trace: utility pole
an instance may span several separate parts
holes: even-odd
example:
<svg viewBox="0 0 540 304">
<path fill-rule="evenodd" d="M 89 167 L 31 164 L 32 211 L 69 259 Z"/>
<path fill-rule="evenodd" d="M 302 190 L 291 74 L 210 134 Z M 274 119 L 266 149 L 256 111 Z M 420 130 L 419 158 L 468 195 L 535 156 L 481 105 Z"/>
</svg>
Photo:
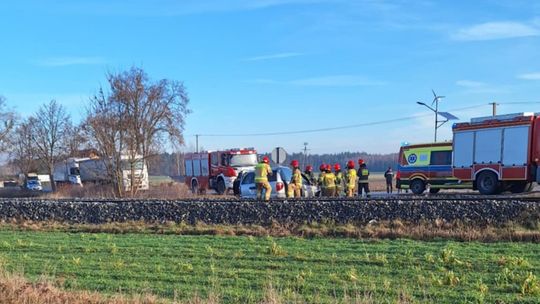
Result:
<svg viewBox="0 0 540 304">
<path fill-rule="evenodd" d="M 495 102 L 492 102 L 488 104 L 492 105 L 492 116 L 496 116 L 497 114 L 497 105 L 499 105 L 499 104 Z"/>
<path fill-rule="evenodd" d="M 307 166 L 307 151 L 309 151 L 309 149 L 307 149 L 308 143 L 306 142 L 304 142 L 304 147 L 303 152 L 304 150 L 304 156 L 303 167 Z"/>
</svg>

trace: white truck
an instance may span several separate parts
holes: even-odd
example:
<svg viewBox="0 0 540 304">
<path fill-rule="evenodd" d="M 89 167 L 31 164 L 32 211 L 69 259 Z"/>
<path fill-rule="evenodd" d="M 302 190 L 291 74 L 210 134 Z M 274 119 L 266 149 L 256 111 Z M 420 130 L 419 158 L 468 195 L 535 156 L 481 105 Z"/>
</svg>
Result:
<svg viewBox="0 0 540 304">
<path fill-rule="evenodd" d="M 54 167 L 53 175 L 54 181 L 58 184 L 66 184 L 77 185 L 82 186 L 82 183 L 80 175 L 79 162 L 88 158 L 69 158 L 64 161 L 56 164 Z"/>
<path fill-rule="evenodd" d="M 68 182 L 73 185 L 82 185 L 87 183 L 102 184 L 110 183 L 110 178 L 106 163 L 103 159 L 97 158 L 71 158 L 55 166 L 55 172 L 54 177 L 56 182 Z M 137 185 L 139 190 L 149 190 L 149 182 L 148 169 L 146 163 L 141 160 L 133 163 L 133 171 Z M 126 191 L 131 190 L 131 183 L 132 165 L 129 160 L 129 156 L 122 156 L 122 174 L 123 186 Z"/>
</svg>

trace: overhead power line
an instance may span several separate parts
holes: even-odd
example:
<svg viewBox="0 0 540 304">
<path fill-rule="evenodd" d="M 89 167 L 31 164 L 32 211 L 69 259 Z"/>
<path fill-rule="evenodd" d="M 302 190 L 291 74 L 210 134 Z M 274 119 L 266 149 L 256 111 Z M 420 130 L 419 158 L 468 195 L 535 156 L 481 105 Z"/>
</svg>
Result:
<svg viewBox="0 0 540 304">
<path fill-rule="evenodd" d="M 407 116 L 396 118 L 371 122 L 347 125 L 321 128 L 290 131 L 271 132 L 251 133 L 213 133 L 205 134 L 203 133 L 192 135 L 198 137 L 239 137 L 262 136 L 268 136 L 287 135 L 300 134 L 324 132 L 338 130 L 357 128 L 371 126 L 386 124 L 426 117 L 432 116 L 431 112 L 430 114 L 423 114 Z M 448 110 L 453 112 L 466 110 L 490 106 L 490 103 L 484 103 L 471 106 L 459 108 L 456 108 Z M 507 102 L 503 103 L 499 103 L 500 105 L 511 104 L 540 104 L 540 102 Z"/>
<path fill-rule="evenodd" d="M 259 136 L 266 136 L 287 135 L 298 134 L 313 133 L 331 131 L 345 129 L 357 128 L 361 127 L 378 125 L 397 122 L 401 121 L 414 119 L 423 117 L 432 116 L 432 114 L 421 114 L 419 115 L 414 115 L 397 118 L 378 121 L 356 124 L 340 126 L 322 128 L 291 131 L 272 132 L 254 133 L 230 134 L 197 134 L 197 136 L 212 137 L 236 137 Z M 470 109 L 484 107 L 487 105 L 482 103 L 482 105 L 478 105 L 461 108 L 452 110 L 453 111 L 457 111 Z"/>
</svg>

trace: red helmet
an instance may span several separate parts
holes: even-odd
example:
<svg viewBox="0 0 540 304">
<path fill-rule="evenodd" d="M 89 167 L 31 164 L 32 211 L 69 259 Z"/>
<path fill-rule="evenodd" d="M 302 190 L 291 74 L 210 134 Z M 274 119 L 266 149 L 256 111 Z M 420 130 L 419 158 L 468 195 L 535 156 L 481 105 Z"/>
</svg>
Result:
<svg viewBox="0 0 540 304">
<path fill-rule="evenodd" d="M 354 161 L 350 160 L 347 162 L 347 168 L 352 169 L 354 169 L 355 165 Z"/>
<path fill-rule="evenodd" d="M 321 172 L 326 170 L 326 166 L 324 163 L 320 165 L 319 169 Z"/>
<path fill-rule="evenodd" d="M 334 163 L 334 170 L 336 171 L 340 171 L 341 169 L 340 164 L 336 163 L 335 165 Z"/>
<path fill-rule="evenodd" d="M 268 156 L 264 156 L 262 160 L 262 162 L 267 163 L 269 163 L 269 159 Z"/>
<path fill-rule="evenodd" d="M 359 165 L 363 165 L 364 164 L 364 160 L 363 159 L 359 159 L 358 161 Z"/>
<path fill-rule="evenodd" d="M 314 168 L 310 165 L 307 165 L 305 170 L 308 172 L 311 172 L 313 169 Z"/>
<path fill-rule="evenodd" d="M 328 164 L 325 166 L 325 170 L 327 171 L 331 171 L 332 167 L 330 164 Z"/>
<path fill-rule="evenodd" d="M 299 167 L 299 163 L 298 160 L 292 160 L 290 164 L 293 168 L 295 168 Z"/>
</svg>

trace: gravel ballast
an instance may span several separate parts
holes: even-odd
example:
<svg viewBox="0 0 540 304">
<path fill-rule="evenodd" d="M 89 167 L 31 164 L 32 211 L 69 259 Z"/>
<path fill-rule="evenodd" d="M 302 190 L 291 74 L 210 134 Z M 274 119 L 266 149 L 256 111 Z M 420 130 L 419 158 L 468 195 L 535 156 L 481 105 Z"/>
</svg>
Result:
<svg viewBox="0 0 540 304">
<path fill-rule="evenodd" d="M 308 222 L 365 223 L 373 220 L 382 221 L 401 220 L 415 222 L 440 220 L 451 221 L 459 221 L 476 225 L 499 224 L 510 222 L 520 223 L 540 220 L 540 202 L 515 199 L 509 200 L 431 200 L 427 199 L 407 201 L 397 199 L 389 200 L 333 201 L 276 201 L 268 203 L 249 201 L 173 201 L 151 200 L 51 200 L 26 199 L 0 199 L 0 219 L 6 221 L 16 220 L 53 221 L 76 223 L 98 224 L 112 222 L 140 221 L 151 222 L 185 222 L 191 224 L 202 222 L 207 224 L 266 225 L 273 223 L 289 224 L 294 223 L 299 224 Z"/>
</svg>

